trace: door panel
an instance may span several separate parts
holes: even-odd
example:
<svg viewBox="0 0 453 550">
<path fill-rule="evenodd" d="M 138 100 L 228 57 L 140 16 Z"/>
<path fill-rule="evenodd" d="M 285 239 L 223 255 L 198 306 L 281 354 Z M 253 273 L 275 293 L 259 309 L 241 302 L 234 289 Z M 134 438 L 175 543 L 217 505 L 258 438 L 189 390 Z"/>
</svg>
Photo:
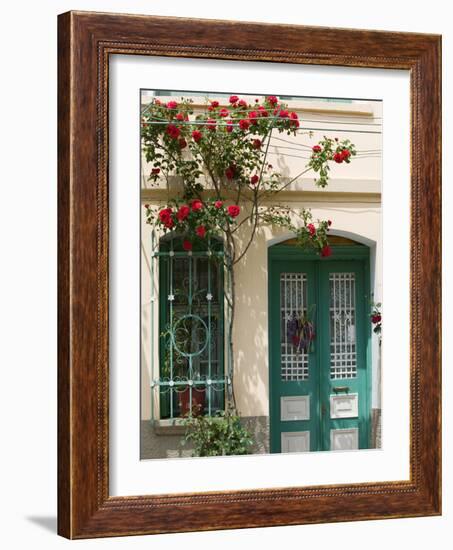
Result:
<svg viewBox="0 0 453 550">
<path fill-rule="evenodd" d="M 278 262 L 272 276 L 271 286 L 279 291 L 271 293 L 271 325 L 271 332 L 273 336 L 272 378 L 271 385 L 276 391 L 271 403 L 271 452 L 296 452 L 316 450 L 319 444 L 318 420 L 319 416 L 319 387 L 318 374 L 315 368 L 316 362 L 316 353 L 314 348 L 309 353 L 294 341 L 291 326 L 295 318 L 301 314 L 306 314 L 312 304 L 315 304 L 314 265 L 307 264 L 302 271 L 292 262 Z"/>
<path fill-rule="evenodd" d="M 352 428 L 350 429 L 339 429 L 330 431 L 330 450 L 358 450 L 358 428 Z"/>
<path fill-rule="evenodd" d="M 320 450 L 342 450 L 368 447 L 368 415 L 366 342 L 367 314 L 366 316 L 367 299 L 364 286 L 364 265 L 362 261 L 331 261 L 320 264 L 318 282 L 320 291 L 319 324 L 320 395 L 322 412 L 321 419 L 321 443 Z"/>
<path fill-rule="evenodd" d="M 330 395 L 330 419 L 354 418 L 358 418 L 358 404 L 359 396 L 357 392 L 353 394 L 349 394 L 343 395 L 340 394 Z"/>
<path fill-rule="evenodd" d="M 296 452 L 305 452 L 310 451 L 310 431 L 303 431 L 301 432 L 282 432 L 281 437 L 281 453 Z"/>
<path fill-rule="evenodd" d="M 285 396 L 280 398 L 280 417 L 281 421 L 310 420 L 310 395 L 303 395 L 301 396 Z"/>
<path fill-rule="evenodd" d="M 269 280 L 270 288 L 269 298 L 271 351 L 270 360 L 270 388 L 271 452 L 295 452 L 325 450 L 349 450 L 368 447 L 369 405 L 367 391 L 367 357 L 366 353 L 367 327 L 364 262 L 352 260 L 342 261 L 311 261 L 279 260 L 273 262 Z M 293 320 L 306 312 L 314 323 L 316 336 L 314 341 L 307 351 L 300 346 L 294 337 Z"/>
</svg>

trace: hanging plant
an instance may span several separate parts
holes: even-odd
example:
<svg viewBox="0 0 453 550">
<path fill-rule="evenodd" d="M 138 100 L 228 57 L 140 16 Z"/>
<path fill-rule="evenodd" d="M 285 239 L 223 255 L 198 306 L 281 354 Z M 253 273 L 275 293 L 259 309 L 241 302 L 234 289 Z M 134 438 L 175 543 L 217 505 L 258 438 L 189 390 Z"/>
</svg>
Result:
<svg viewBox="0 0 453 550">
<path fill-rule="evenodd" d="M 308 312 L 299 315 L 295 314 L 287 321 L 287 337 L 288 339 L 296 349 L 297 354 L 303 352 L 307 353 L 310 351 L 312 343 L 315 339 L 315 333 L 314 324 L 310 317 Z M 315 309 L 313 305 L 309 310 Z"/>
</svg>

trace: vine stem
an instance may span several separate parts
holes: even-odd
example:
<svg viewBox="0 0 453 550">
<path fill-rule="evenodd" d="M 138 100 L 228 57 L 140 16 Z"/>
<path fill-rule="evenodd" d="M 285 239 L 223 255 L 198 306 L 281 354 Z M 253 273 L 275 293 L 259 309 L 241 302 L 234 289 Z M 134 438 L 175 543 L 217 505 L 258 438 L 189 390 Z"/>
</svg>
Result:
<svg viewBox="0 0 453 550">
<path fill-rule="evenodd" d="M 233 259 L 235 251 L 235 247 L 232 235 L 227 232 L 227 267 L 230 297 L 229 295 L 227 302 L 229 309 L 228 341 L 230 362 L 228 376 L 230 380 L 229 393 L 230 405 L 232 406 L 233 410 L 237 412 L 236 400 L 234 386 L 234 378 L 235 368 L 234 351 L 233 334 L 235 311 L 236 296 L 235 275 L 235 271 L 233 267 Z"/>
</svg>

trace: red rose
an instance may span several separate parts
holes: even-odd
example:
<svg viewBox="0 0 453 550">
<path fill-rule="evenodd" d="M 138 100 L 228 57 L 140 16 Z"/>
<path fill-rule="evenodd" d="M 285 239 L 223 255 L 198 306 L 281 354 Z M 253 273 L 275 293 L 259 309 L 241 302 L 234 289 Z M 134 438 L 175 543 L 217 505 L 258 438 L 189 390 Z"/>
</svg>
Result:
<svg viewBox="0 0 453 550">
<path fill-rule="evenodd" d="M 180 133 L 180 129 L 176 126 L 173 124 L 169 124 L 167 127 L 166 131 L 168 135 L 174 139 L 176 139 L 179 137 Z"/>
<path fill-rule="evenodd" d="M 224 108 L 221 108 L 219 112 L 219 116 L 224 118 L 228 116 L 229 114 L 229 113 L 228 109 Z"/>
<path fill-rule="evenodd" d="M 250 179 L 251 184 L 255 185 L 256 184 L 257 184 L 259 180 L 259 176 L 255 174 L 256 175 L 253 175 Z"/>
<path fill-rule="evenodd" d="M 178 113 L 175 118 L 179 121 L 183 121 L 185 118 L 183 114 L 182 113 Z"/>
<path fill-rule="evenodd" d="M 239 97 L 236 95 L 232 95 L 231 97 L 230 95 L 229 102 L 232 104 L 237 103 L 239 101 Z"/>
<path fill-rule="evenodd" d="M 268 112 L 265 108 L 264 106 L 259 106 L 258 109 L 259 113 L 261 117 L 266 117 L 268 116 Z"/>
<path fill-rule="evenodd" d="M 344 149 L 341 153 L 343 160 L 345 160 L 349 158 L 351 154 L 349 150 L 348 149 Z"/>
<path fill-rule="evenodd" d="M 163 209 L 158 213 L 160 219 L 163 223 L 167 222 L 171 217 L 172 213 L 172 209 L 168 207 Z"/>
<path fill-rule="evenodd" d="M 311 236 L 315 235 L 316 231 L 316 230 L 315 226 L 311 223 L 307 225 L 307 228 Z"/>
<path fill-rule="evenodd" d="M 185 148 L 187 146 L 187 142 L 184 138 L 180 138 L 178 141 L 179 145 L 181 149 Z"/>
<path fill-rule="evenodd" d="M 335 153 L 333 156 L 333 160 L 337 163 L 342 163 L 344 159 L 341 153 Z"/>
<path fill-rule="evenodd" d="M 194 130 L 192 133 L 192 137 L 197 144 L 202 138 L 202 133 L 198 130 Z"/>
<path fill-rule="evenodd" d="M 219 102 L 217 100 L 213 100 L 211 101 L 211 105 L 213 108 L 217 108 L 219 106 Z"/>
<path fill-rule="evenodd" d="M 289 117 L 291 120 L 291 126 L 299 127 L 300 125 L 297 113 L 293 112 L 291 112 L 290 114 L 289 112 Z"/>
<path fill-rule="evenodd" d="M 196 228 L 196 233 L 200 238 L 204 238 L 206 234 L 206 230 L 205 226 L 201 225 Z"/>
<path fill-rule="evenodd" d="M 249 129 L 250 125 L 250 121 L 247 119 L 241 119 L 239 122 L 239 127 L 244 131 Z"/>
<path fill-rule="evenodd" d="M 192 242 L 186 239 L 183 242 L 183 249 L 186 251 L 191 251 L 192 249 Z"/>
<path fill-rule="evenodd" d="M 174 223 L 173 219 L 172 218 L 172 213 L 173 213 L 171 208 L 167 207 L 159 212 L 159 216 L 160 220 L 165 227 L 169 228 L 173 227 Z"/>
<path fill-rule="evenodd" d="M 228 180 L 232 180 L 234 178 L 235 174 L 235 167 L 233 166 L 229 166 L 225 171 L 225 176 L 226 176 Z"/>
<path fill-rule="evenodd" d="M 248 107 L 248 105 L 246 101 L 242 99 L 238 102 L 238 106 L 246 108 Z"/>
<path fill-rule="evenodd" d="M 268 103 L 269 103 L 274 106 L 275 105 L 278 103 L 278 98 L 276 96 L 272 95 L 273 96 L 269 96 L 266 98 Z"/>
<path fill-rule="evenodd" d="M 252 144 L 254 149 L 260 149 L 262 143 L 260 139 L 254 139 Z"/>
<path fill-rule="evenodd" d="M 329 227 L 332 225 L 332 221 L 330 220 L 328 220 L 327 223 Z"/>
<path fill-rule="evenodd" d="M 206 122 L 207 129 L 211 131 L 215 131 L 216 127 L 216 122 L 214 119 L 208 118 Z"/>
<path fill-rule="evenodd" d="M 171 216 L 173 212 L 171 207 L 169 207 L 162 209 L 159 213 L 159 217 L 163 220 Z"/>
<path fill-rule="evenodd" d="M 169 101 L 166 105 L 167 108 L 173 110 L 177 108 L 178 106 L 177 102 L 175 101 Z"/>
<path fill-rule="evenodd" d="M 151 173 L 152 175 L 156 175 L 160 173 L 160 168 L 153 168 L 151 171 Z"/>
<path fill-rule="evenodd" d="M 149 204 L 144 204 L 144 207 L 147 209 L 149 209 Z"/>
<path fill-rule="evenodd" d="M 219 209 L 222 208 L 223 204 L 223 202 L 219 200 L 217 200 L 214 204 L 215 208 Z"/>
<path fill-rule="evenodd" d="M 252 124 L 257 124 L 258 113 L 255 111 L 251 111 L 249 114 L 249 118 Z"/>
<path fill-rule="evenodd" d="M 177 218 L 180 222 L 181 221 L 185 220 L 188 216 L 190 212 L 190 207 L 187 205 L 181 205 L 177 213 Z"/>
<path fill-rule="evenodd" d="M 375 314 L 377 315 L 372 315 L 371 320 L 373 324 L 377 324 L 377 323 L 381 322 L 381 315 L 379 314 Z"/>
<path fill-rule="evenodd" d="M 279 115 L 279 117 L 284 118 L 288 118 L 289 116 L 289 112 L 286 110 L 280 110 Z"/>
<path fill-rule="evenodd" d="M 320 145 L 316 145 L 312 147 L 312 151 L 316 153 L 318 153 L 322 151 L 322 147 Z"/>
<path fill-rule="evenodd" d="M 196 199 L 192 201 L 191 205 L 192 211 L 196 211 L 195 212 L 200 210 L 203 208 L 203 204 L 200 200 Z"/>
<path fill-rule="evenodd" d="M 227 132 L 231 133 L 233 130 L 233 122 L 232 120 L 228 120 L 227 123 L 226 128 Z"/>
<path fill-rule="evenodd" d="M 321 256 L 324 257 L 328 257 L 332 255 L 332 250 L 330 246 L 326 245 L 321 249 Z"/>
<path fill-rule="evenodd" d="M 237 217 L 239 215 L 240 211 L 240 207 L 237 205 L 231 205 L 229 206 L 228 207 L 228 214 L 233 218 Z"/>
</svg>

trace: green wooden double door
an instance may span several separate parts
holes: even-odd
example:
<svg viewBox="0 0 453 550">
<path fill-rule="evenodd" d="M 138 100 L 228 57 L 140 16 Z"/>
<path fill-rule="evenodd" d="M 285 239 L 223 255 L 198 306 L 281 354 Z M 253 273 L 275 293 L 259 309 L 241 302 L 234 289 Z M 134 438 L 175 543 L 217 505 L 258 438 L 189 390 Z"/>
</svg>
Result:
<svg viewBox="0 0 453 550">
<path fill-rule="evenodd" d="M 302 258 L 295 253 L 288 259 L 279 259 L 280 255 L 270 256 L 269 298 L 270 362 L 270 426 L 271 452 L 296 452 L 330 450 L 350 450 L 370 447 L 370 340 L 368 276 L 368 252 L 360 247 L 358 259 L 354 257 L 357 251 L 343 259 L 330 260 Z M 310 328 L 313 332 L 310 344 Z"/>
</svg>

